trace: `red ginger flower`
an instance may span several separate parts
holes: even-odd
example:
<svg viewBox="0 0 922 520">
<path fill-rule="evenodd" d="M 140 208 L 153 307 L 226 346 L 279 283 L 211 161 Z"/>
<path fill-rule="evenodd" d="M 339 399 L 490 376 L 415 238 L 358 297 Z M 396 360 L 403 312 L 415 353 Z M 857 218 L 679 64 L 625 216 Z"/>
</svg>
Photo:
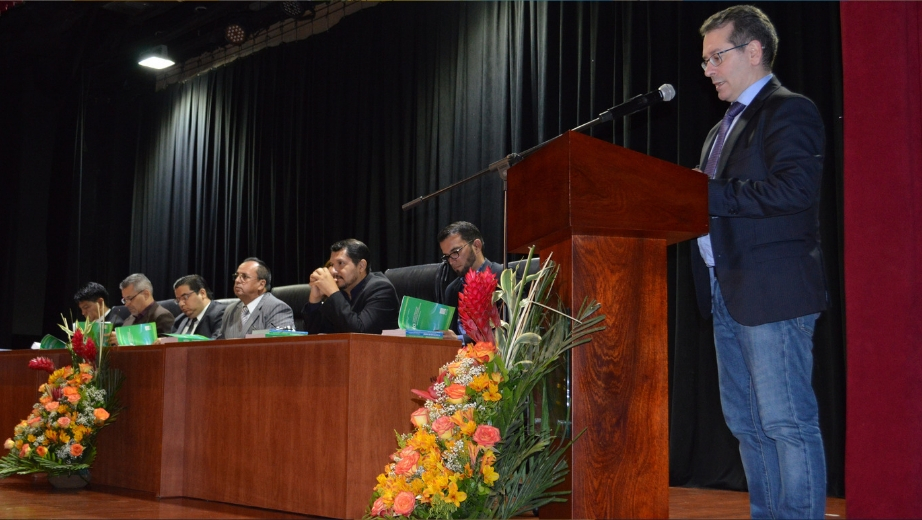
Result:
<svg viewBox="0 0 922 520">
<path fill-rule="evenodd" d="M 92 362 L 96 360 L 97 353 L 96 346 L 92 338 L 88 339 L 85 343 L 81 342 L 78 346 L 77 340 L 76 342 L 77 335 L 80 331 L 79 330 L 74 335 L 73 348 L 75 353 L 82 357 L 86 360 Z"/>
<path fill-rule="evenodd" d="M 461 323 L 467 335 L 476 342 L 483 342 L 494 343 L 494 336 L 492 327 L 498 327 L 500 323 L 499 313 L 492 301 L 492 297 L 497 285 L 496 278 L 490 269 L 486 268 L 483 272 L 468 271 L 465 277 L 465 286 L 459 297 L 458 312 Z"/>
<path fill-rule="evenodd" d="M 74 332 L 71 342 L 73 347 L 75 351 L 83 347 L 83 333 L 81 329 L 77 328 Z"/>
<path fill-rule="evenodd" d="M 46 357 L 37 357 L 30 360 L 28 366 L 30 369 L 39 370 L 43 370 L 49 373 L 53 373 L 55 370 L 54 364 L 52 360 Z"/>
</svg>

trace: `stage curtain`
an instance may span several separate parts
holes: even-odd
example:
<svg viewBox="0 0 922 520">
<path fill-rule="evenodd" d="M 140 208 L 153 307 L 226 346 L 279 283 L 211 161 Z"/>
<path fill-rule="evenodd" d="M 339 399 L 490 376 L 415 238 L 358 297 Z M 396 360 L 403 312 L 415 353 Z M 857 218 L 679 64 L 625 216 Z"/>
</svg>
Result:
<svg viewBox="0 0 922 520">
<path fill-rule="evenodd" d="M 922 184 L 918 178 L 922 167 L 922 54 L 922 4 L 914 2 L 844 2 L 841 7 L 845 105 L 845 160 L 844 177 L 846 226 L 844 260 L 846 272 L 848 351 L 847 483 L 849 516 L 857 518 L 917 518 L 922 507 L 922 445 L 918 440 L 922 425 L 922 320 L 922 260 Z"/>
<path fill-rule="evenodd" d="M 176 278 L 194 271 L 207 277 L 219 298 L 231 295 L 230 275 L 245 256 L 258 255 L 273 268 L 275 286 L 301 283 L 327 258 L 329 244 L 346 237 L 357 237 L 371 246 L 373 270 L 437 261 L 440 252 L 434 238 L 441 227 L 457 219 L 471 220 L 484 231 L 486 256 L 499 262 L 502 254 L 502 181 L 492 174 L 405 213 L 399 208 L 403 203 L 467 177 L 512 152 L 521 151 L 587 121 L 613 105 L 671 82 L 679 93 L 674 101 L 593 129 L 593 136 L 684 166 L 695 167 L 704 137 L 725 109 L 700 71 L 700 22 L 727 4 L 688 2 L 493 2 L 411 3 L 395 2 L 360 11 L 328 31 L 300 42 L 270 48 L 164 90 L 139 96 L 135 125 L 122 125 L 138 144 L 115 149 L 98 146 L 86 152 L 98 158 L 110 154 L 135 160 L 130 235 L 106 247 L 130 249 L 129 265 L 113 267 L 110 273 L 146 272 L 165 298 Z M 841 283 L 841 58 L 837 3 L 769 3 L 759 4 L 777 24 L 781 41 L 775 72 L 786 86 L 815 100 L 827 126 L 827 148 L 821 222 L 831 305 L 817 325 L 815 380 L 827 453 L 830 493 L 843 494 L 844 413 L 844 350 Z M 698 316 L 690 276 L 688 242 L 669 248 L 670 416 L 671 484 L 745 489 L 736 443 L 724 425 L 719 406 L 711 324 Z"/>
</svg>

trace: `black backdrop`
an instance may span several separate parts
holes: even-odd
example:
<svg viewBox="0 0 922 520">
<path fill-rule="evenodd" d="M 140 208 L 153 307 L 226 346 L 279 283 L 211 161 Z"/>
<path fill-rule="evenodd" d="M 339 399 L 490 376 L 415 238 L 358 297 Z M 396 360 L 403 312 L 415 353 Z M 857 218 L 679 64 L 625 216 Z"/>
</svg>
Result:
<svg viewBox="0 0 922 520">
<path fill-rule="evenodd" d="M 137 70 L 103 70 L 88 57 L 95 38 L 86 26 L 58 35 L 61 52 L 48 61 L 5 57 L 4 68 L 16 75 L 2 101 L 5 115 L 3 151 L 8 191 L 20 195 L 3 209 L 10 245 L 3 256 L 5 284 L 14 296 L 3 303 L 1 334 L 14 343 L 54 329 L 62 309 L 77 310 L 69 298 L 77 286 L 91 279 L 105 283 L 116 301 L 118 281 L 131 272 L 145 272 L 153 281 L 157 299 L 172 296 L 171 281 L 192 271 L 205 275 L 220 298 L 231 294 L 229 276 L 242 258 L 256 254 L 272 266 L 275 286 L 302 282 L 326 258 L 329 244 L 346 236 L 362 239 L 373 249 L 373 270 L 436 261 L 436 231 L 455 219 L 473 220 L 485 234 L 487 255 L 499 261 L 502 239 L 501 180 L 489 176 L 404 213 L 400 204 L 462 179 L 511 152 L 520 151 L 591 119 L 605 108 L 668 82 L 676 86 L 676 100 L 593 130 L 595 136 L 684 166 L 695 167 L 703 138 L 724 110 L 700 69 L 700 23 L 724 3 L 487 3 L 384 3 L 350 16 L 324 34 L 268 49 L 159 92 Z M 814 99 L 827 124 L 828 157 L 823 189 L 822 227 L 832 306 L 817 326 L 815 385 L 819 397 L 831 495 L 844 495 L 844 342 L 840 269 L 841 85 L 838 3 L 759 3 L 777 25 L 781 41 L 775 72 L 785 85 Z M 744 489 L 745 483 L 735 445 L 720 416 L 710 323 L 698 317 L 692 292 L 688 243 L 669 247 L 670 301 L 671 484 Z M 16 322 L 30 308 L 44 310 L 39 332 Z"/>
</svg>

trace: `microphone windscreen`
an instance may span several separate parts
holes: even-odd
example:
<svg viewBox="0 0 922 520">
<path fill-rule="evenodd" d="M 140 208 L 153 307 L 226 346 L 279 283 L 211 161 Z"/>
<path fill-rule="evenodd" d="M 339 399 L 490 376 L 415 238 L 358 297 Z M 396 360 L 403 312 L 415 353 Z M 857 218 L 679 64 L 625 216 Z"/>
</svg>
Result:
<svg viewBox="0 0 922 520">
<path fill-rule="evenodd" d="M 667 102 L 672 100 L 675 95 L 675 91 L 674 87 L 670 84 L 664 84 L 658 89 L 662 96 L 663 101 Z"/>
</svg>

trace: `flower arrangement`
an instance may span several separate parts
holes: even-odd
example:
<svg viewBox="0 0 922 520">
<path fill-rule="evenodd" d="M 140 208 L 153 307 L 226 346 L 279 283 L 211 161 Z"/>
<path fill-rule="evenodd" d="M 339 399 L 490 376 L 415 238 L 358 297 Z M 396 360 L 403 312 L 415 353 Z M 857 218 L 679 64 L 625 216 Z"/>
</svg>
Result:
<svg viewBox="0 0 922 520">
<path fill-rule="evenodd" d="M 565 492 L 549 490 L 563 481 L 568 469 L 563 456 L 570 443 L 560 439 L 560 431 L 551 431 L 548 404 L 547 377 L 560 363 L 562 354 L 588 340 L 605 316 L 591 316 L 600 308 L 596 302 L 585 303 L 574 318 L 548 306 L 557 269 L 549 260 L 539 271 L 518 281 L 512 269 L 503 272 L 498 281 L 490 271 L 468 272 L 458 306 L 459 318 L 473 342 L 461 348 L 454 359 L 442 367 L 428 390 L 412 390 L 425 404 L 410 415 L 415 431 L 397 435 L 398 449 L 377 479 L 368 516 L 422 518 L 510 518 L 555 501 L 563 501 Z M 501 302 L 508 311 L 509 322 L 501 320 L 497 306 Z"/>
<path fill-rule="evenodd" d="M 61 327 L 68 335 L 67 350 L 71 353 L 72 365 L 56 368 L 52 360 L 46 357 L 36 357 L 28 363 L 29 368 L 50 373 L 47 382 L 39 386 L 40 397 L 27 418 L 15 426 L 13 437 L 6 440 L 3 447 L 10 452 L 0 459 L 0 479 L 17 474 L 44 472 L 52 476 L 83 474 L 88 470 L 96 455 L 94 441 L 100 429 L 113 422 L 119 408 L 116 397 L 122 378 L 121 372 L 107 367 L 107 348 L 97 348 L 90 329 L 96 324 L 88 321 L 82 330 L 75 321 L 69 328 L 66 319 Z"/>
</svg>

